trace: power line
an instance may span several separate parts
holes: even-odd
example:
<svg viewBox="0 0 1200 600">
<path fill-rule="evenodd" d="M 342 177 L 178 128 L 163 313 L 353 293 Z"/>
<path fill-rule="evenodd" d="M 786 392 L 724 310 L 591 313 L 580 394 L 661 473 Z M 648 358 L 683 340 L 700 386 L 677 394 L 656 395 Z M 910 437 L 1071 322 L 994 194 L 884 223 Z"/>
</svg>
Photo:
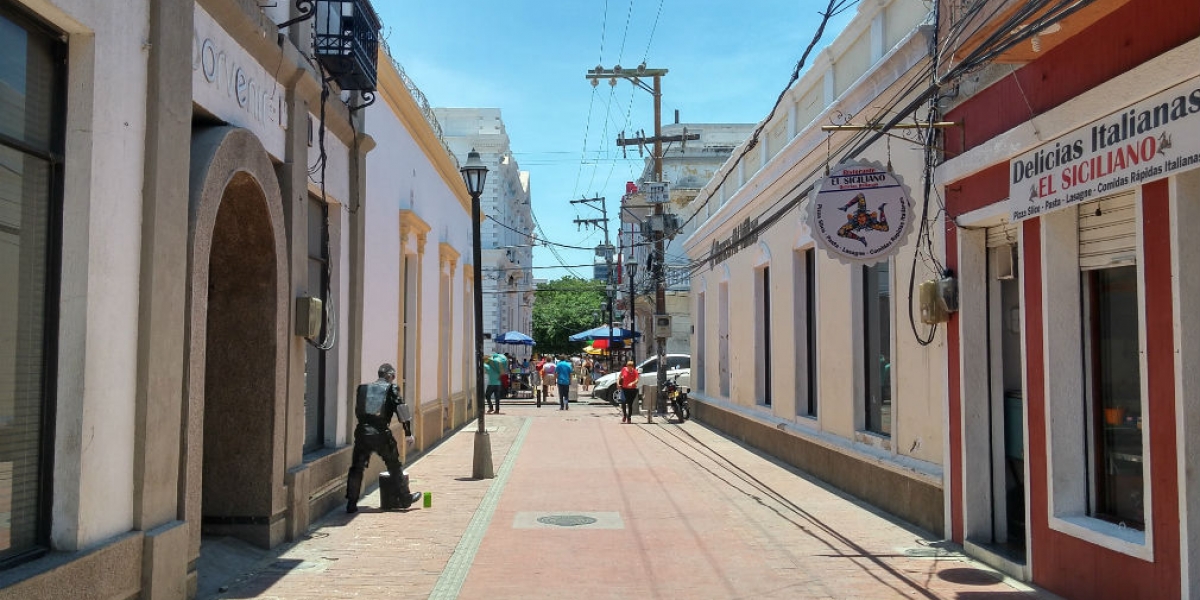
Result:
<svg viewBox="0 0 1200 600">
<path fill-rule="evenodd" d="M 795 66 L 788 82 L 780 93 L 767 117 L 761 121 L 745 144 L 743 144 L 741 153 L 729 163 L 721 181 L 711 189 L 720 189 L 731 174 L 735 172 L 735 168 L 751 150 L 757 146 L 759 137 L 765 127 L 769 124 L 791 87 L 798 79 L 800 73 L 807 61 L 809 56 L 822 36 L 826 25 L 830 19 L 854 4 L 858 0 L 829 0 L 820 24 L 812 39 L 807 46 Z M 708 195 L 704 201 L 686 221 L 680 225 L 681 229 L 693 220 L 712 198 L 712 194 Z"/>
<path fill-rule="evenodd" d="M 510 231 L 527 237 L 538 245 L 544 246 L 550 248 L 563 248 L 567 249 L 591 251 L 595 250 L 595 246 L 578 246 L 549 241 L 543 237 L 539 237 L 512 227 L 497 220 L 490 215 L 485 218 L 492 221 L 501 227 Z M 538 230 L 542 231 L 541 227 L 534 218 L 535 224 Z M 636 244 L 636 246 L 650 245 L 649 243 Z M 560 262 L 563 262 L 560 256 Z"/>
<path fill-rule="evenodd" d="M 591 268 L 604 263 L 592 263 L 590 264 L 564 265 L 523 266 L 513 267 L 482 267 L 482 271 L 523 271 L 529 269 L 549 269 L 572 268 Z"/>
</svg>

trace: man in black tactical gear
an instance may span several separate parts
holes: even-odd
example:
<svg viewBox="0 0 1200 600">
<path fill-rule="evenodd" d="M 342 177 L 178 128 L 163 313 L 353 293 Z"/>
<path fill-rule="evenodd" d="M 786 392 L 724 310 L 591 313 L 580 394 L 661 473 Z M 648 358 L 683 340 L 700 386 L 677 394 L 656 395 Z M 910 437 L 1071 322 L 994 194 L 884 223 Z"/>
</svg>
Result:
<svg viewBox="0 0 1200 600">
<path fill-rule="evenodd" d="M 415 443 L 411 430 L 411 409 L 400 395 L 399 387 L 394 383 L 396 371 L 392 365 L 385 363 L 378 368 L 379 379 L 374 382 L 360 385 L 357 389 L 355 411 L 357 426 L 354 433 L 354 446 L 347 484 L 347 513 L 356 513 L 362 482 L 363 474 L 373 452 L 379 454 L 386 465 L 390 475 L 387 479 L 399 501 L 399 508 L 407 508 L 422 497 L 420 492 L 411 492 L 398 453 L 396 442 L 390 430 L 390 422 L 394 413 L 403 427 L 407 442 L 410 446 Z"/>
</svg>

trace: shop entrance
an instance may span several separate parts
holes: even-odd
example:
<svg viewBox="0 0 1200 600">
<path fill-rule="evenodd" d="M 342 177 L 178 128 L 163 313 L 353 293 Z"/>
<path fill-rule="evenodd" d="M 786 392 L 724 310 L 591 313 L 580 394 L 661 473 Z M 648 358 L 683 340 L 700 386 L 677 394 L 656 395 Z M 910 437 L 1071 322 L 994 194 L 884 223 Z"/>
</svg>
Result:
<svg viewBox="0 0 1200 600">
<path fill-rule="evenodd" d="M 1018 562 L 1025 562 L 1026 513 L 1025 468 L 1025 414 L 1022 372 L 1023 358 L 1021 342 L 1021 294 L 1018 264 L 1018 247 L 1010 240 L 1015 240 L 1013 225 L 988 229 L 988 283 L 989 393 L 991 454 L 990 458 L 992 513 L 992 542 Z"/>
<path fill-rule="evenodd" d="M 202 494 L 202 532 L 231 535 L 268 548 L 265 530 L 270 521 L 275 387 L 276 281 L 274 239 L 262 191 L 252 177 L 241 172 L 232 178 L 222 197 L 213 232 L 209 263 L 204 392 Z"/>
<path fill-rule="evenodd" d="M 273 163 L 257 138 L 247 130 L 221 125 L 192 130 L 187 308 L 186 405 L 183 433 L 185 476 L 180 489 L 185 518 L 191 529 L 191 557 L 204 587 L 204 572 L 213 570 L 201 557 L 226 543 L 268 549 L 283 541 L 287 523 L 284 459 L 286 346 L 288 314 L 286 247 L 282 198 Z"/>
</svg>

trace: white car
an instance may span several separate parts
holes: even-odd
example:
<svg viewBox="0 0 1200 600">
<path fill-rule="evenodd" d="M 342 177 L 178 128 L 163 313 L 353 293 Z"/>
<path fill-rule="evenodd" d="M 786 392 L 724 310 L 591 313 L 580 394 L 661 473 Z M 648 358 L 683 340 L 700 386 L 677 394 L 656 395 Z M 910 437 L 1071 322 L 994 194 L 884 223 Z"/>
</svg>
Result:
<svg viewBox="0 0 1200 600">
<path fill-rule="evenodd" d="M 665 354 L 667 370 L 666 376 L 668 380 L 673 380 L 677 374 L 679 386 L 690 387 L 690 355 L 684 354 Z M 619 369 L 615 372 L 607 374 L 597 379 L 592 390 L 592 397 L 602 399 L 610 403 L 614 401 L 614 394 L 617 389 Z M 642 362 L 637 368 L 642 377 L 642 384 L 652 384 L 656 382 L 656 375 L 658 367 L 658 358 L 656 354 Z"/>
</svg>

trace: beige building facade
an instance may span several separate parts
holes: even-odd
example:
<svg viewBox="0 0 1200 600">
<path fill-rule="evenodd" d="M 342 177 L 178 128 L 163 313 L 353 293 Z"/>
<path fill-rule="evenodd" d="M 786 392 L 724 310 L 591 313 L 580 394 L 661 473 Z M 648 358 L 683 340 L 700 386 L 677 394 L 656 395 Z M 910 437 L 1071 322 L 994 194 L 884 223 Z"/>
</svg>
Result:
<svg viewBox="0 0 1200 600">
<path fill-rule="evenodd" d="M 921 2 L 897 0 L 863 3 L 844 31 L 817 56 L 805 75 L 789 90 L 772 118 L 765 119 L 750 151 L 740 146 L 690 206 L 702 223 L 683 245 L 691 261 L 692 373 L 696 417 L 768 452 L 841 489 L 935 533 L 944 529 L 942 470 L 944 450 L 945 354 L 943 333 L 919 322 L 909 331 L 910 310 L 917 310 L 909 290 L 910 274 L 920 283 L 936 273 L 922 257 L 940 254 L 940 235 L 935 215 L 923 212 L 919 184 L 924 153 L 918 136 L 868 138 L 870 131 L 822 131 L 822 125 L 862 125 L 890 118 L 889 110 L 915 99 L 912 84 L 928 67 L 929 8 Z M 887 166 L 913 189 L 913 231 L 890 258 L 874 264 L 847 263 L 816 245 L 808 219 L 814 184 L 853 150 L 856 158 Z M 916 234 L 921 219 L 931 220 L 927 239 Z"/>
<path fill-rule="evenodd" d="M 469 202 L 456 165 L 397 67 L 371 44 L 355 49 L 378 68 L 369 87 L 327 78 L 333 64 L 313 59 L 313 34 L 329 11 L 281 28 L 301 10 L 286 3 L 268 6 L 237 0 L 165 0 L 112 3 L 2 0 L 3 53 L 21 57 L 0 73 L 3 247 L 0 268 L 17 289 L 0 297 L 0 312 L 22 316 L 1 321 L 0 384 L 0 545 L 0 598 L 77 597 L 79 589 L 96 598 L 186 598 L 196 594 L 206 539 L 230 537 L 268 549 L 302 534 L 315 517 L 341 504 L 350 456 L 354 388 L 385 361 L 402 368 L 406 398 L 417 407 L 418 453 L 468 419 L 470 269 Z M 375 18 L 366 2 L 349 2 L 361 28 Z"/>
</svg>

